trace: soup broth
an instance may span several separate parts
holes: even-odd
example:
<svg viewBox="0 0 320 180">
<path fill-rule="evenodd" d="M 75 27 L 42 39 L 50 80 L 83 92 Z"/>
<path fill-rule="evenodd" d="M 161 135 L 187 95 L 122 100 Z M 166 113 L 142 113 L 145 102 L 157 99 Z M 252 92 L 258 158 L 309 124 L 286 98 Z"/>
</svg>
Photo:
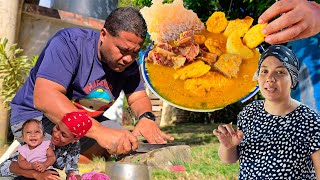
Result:
<svg viewBox="0 0 320 180">
<path fill-rule="evenodd" d="M 176 70 L 171 67 L 163 66 L 147 62 L 146 61 L 146 66 L 150 81 L 156 92 L 161 96 L 168 101 L 183 107 L 199 110 L 213 110 L 222 108 L 232 103 L 239 101 L 251 92 L 257 86 L 257 82 L 253 80 L 253 76 L 257 68 L 258 60 L 260 56 L 259 52 L 254 48 L 254 57 L 250 59 L 243 59 L 237 77 L 233 78 L 226 78 L 219 72 L 215 70 L 210 70 L 210 75 L 206 76 L 208 82 L 213 84 L 212 88 L 204 94 L 198 94 L 190 90 L 186 90 L 184 87 L 185 80 L 175 79 L 173 75 Z M 208 38 L 215 38 L 225 44 L 226 40 L 223 35 L 205 32 L 204 35 Z M 221 84 L 222 78 L 224 82 Z"/>
</svg>

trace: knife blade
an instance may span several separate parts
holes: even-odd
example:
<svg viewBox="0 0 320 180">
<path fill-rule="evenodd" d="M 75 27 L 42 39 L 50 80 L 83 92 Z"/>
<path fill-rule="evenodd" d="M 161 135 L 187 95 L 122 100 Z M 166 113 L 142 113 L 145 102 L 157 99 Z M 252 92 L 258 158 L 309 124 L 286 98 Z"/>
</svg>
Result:
<svg viewBox="0 0 320 180">
<path fill-rule="evenodd" d="M 141 144 L 140 142 L 138 148 L 133 152 L 142 153 L 148 152 L 153 150 L 158 149 L 165 147 L 180 145 L 185 145 L 185 143 L 181 142 L 175 142 L 175 143 L 159 144 L 142 143 Z"/>
</svg>

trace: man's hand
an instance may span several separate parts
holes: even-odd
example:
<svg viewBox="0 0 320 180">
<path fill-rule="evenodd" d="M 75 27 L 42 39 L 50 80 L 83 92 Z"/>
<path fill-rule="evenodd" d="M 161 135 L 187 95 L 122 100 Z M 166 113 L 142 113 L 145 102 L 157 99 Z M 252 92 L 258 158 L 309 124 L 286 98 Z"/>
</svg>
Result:
<svg viewBox="0 0 320 180">
<path fill-rule="evenodd" d="M 146 118 L 142 118 L 138 123 L 134 129 L 132 133 L 134 136 L 138 136 L 140 135 L 144 137 L 149 143 L 154 144 L 163 144 L 167 143 L 167 140 L 172 141 L 174 140 L 174 138 L 166 134 L 160 130 L 156 123 L 152 120 Z"/>
<path fill-rule="evenodd" d="M 35 169 L 36 170 L 40 172 L 44 172 L 45 171 L 47 167 L 42 163 L 37 161 L 37 162 L 32 163 L 32 164 Z"/>
<path fill-rule="evenodd" d="M 35 162 L 30 163 L 32 168 L 32 169 L 36 170 L 37 168 L 37 163 Z"/>
<path fill-rule="evenodd" d="M 269 22 L 263 29 L 263 33 L 267 35 L 265 39 L 266 42 L 272 44 L 277 44 L 284 43 L 290 41 L 304 38 L 312 36 L 320 32 L 320 5 L 315 2 L 304 0 L 280 0 L 276 2 L 262 14 L 259 18 L 258 23 L 262 24 Z M 269 21 L 279 15 L 282 15 L 271 22 Z"/>
<path fill-rule="evenodd" d="M 130 152 L 132 150 L 136 150 L 138 146 L 138 141 L 136 137 L 131 134 L 128 130 L 121 130 L 108 128 L 103 126 L 99 126 L 99 127 L 96 131 L 96 135 L 94 139 L 95 139 L 100 146 L 104 148 L 111 154 L 126 154 Z"/>
<path fill-rule="evenodd" d="M 58 172 L 54 171 L 52 171 L 48 170 L 44 172 L 43 173 L 39 172 L 35 175 L 35 179 L 40 180 L 61 180 L 58 175 L 59 175 Z"/>
</svg>

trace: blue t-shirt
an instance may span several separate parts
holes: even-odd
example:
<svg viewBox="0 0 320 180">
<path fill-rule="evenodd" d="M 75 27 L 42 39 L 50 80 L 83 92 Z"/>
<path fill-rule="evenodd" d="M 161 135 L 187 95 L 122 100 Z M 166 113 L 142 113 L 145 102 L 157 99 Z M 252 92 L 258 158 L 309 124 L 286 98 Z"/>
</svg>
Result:
<svg viewBox="0 0 320 180">
<path fill-rule="evenodd" d="M 66 95 L 74 104 L 77 108 L 86 110 L 91 117 L 96 117 L 101 115 L 104 111 L 110 107 L 119 95 L 122 89 L 126 95 L 137 91 L 144 90 L 144 85 L 140 76 L 138 63 L 134 62 L 122 72 L 116 72 L 110 69 L 107 64 L 101 62 L 98 58 L 98 49 L 99 33 L 93 30 L 76 28 L 68 28 L 60 31 L 51 38 L 48 43 L 39 56 L 38 60 L 34 68 L 31 69 L 30 74 L 24 85 L 19 90 L 11 103 L 11 124 L 16 124 L 24 121 L 28 119 L 37 117 L 43 115 L 41 112 L 34 108 L 33 98 L 35 81 L 37 77 L 44 78 L 57 83 L 67 89 Z"/>
<path fill-rule="evenodd" d="M 320 116 L 314 111 L 302 104 L 295 109 L 295 110 L 284 116 L 278 116 L 272 115 L 264 110 L 264 101 L 260 100 L 247 105 L 238 115 L 238 128 L 242 130 L 245 135 L 238 148 L 240 167 L 239 180 L 245 179 L 300 179 L 305 180 L 316 179 L 315 172 L 310 155 L 320 149 Z"/>
</svg>

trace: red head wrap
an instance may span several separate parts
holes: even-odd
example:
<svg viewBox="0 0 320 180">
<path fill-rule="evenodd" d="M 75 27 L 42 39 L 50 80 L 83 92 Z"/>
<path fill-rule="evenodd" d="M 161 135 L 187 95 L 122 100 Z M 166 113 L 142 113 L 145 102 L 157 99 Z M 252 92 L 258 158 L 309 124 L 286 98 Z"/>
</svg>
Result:
<svg viewBox="0 0 320 180">
<path fill-rule="evenodd" d="M 88 116 L 85 112 L 71 112 L 66 114 L 65 114 L 63 118 L 62 117 L 62 122 L 66 123 L 65 124 L 76 137 L 79 138 L 83 137 L 91 127 L 92 126 L 92 122 Z"/>
</svg>

